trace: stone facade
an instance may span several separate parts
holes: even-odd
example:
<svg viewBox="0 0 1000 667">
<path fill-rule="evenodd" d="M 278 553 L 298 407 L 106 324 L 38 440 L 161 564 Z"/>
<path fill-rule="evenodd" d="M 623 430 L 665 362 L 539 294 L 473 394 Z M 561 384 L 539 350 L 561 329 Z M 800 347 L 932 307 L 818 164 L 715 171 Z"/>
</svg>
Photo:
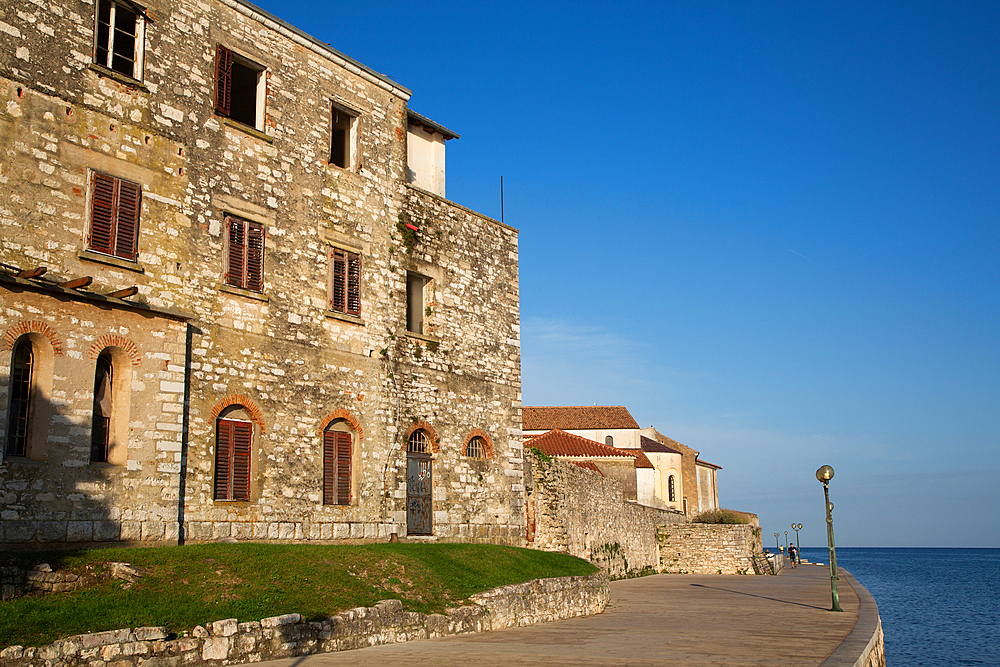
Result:
<svg viewBox="0 0 1000 667">
<path fill-rule="evenodd" d="M 659 527 L 657 532 L 660 549 L 660 572 L 677 574 L 754 574 L 751 556 L 762 552 L 760 528 L 751 524 L 709 524 L 685 523 Z"/>
<path fill-rule="evenodd" d="M 434 538 L 523 544 L 524 523 L 521 433 L 517 231 L 407 183 L 408 90 L 240 0 L 150 0 L 139 15 L 141 67 L 130 77 L 95 60 L 95 3 L 82 0 L 49 0 L 0 10 L 0 257 L 6 266 L 0 286 L 0 441 L 8 443 L 13 348 L 28 335 L 35 357 L 29 450 L 0 463 L 0 540 L 9 543 L 49 542 L 384 539 L 408 534 L 407 436 L 419 425 L 431 441 L 431 534 Z M 91 248 L 95 172 L 141 187 L 136 256 L 97 253 Z M 247 499 L 219 500 L 216 440 L 220 419 L 246 422 L 251 432 Z M 106 464 L 90 462 L 96 357 L 110 353 L 116 381 L 127 381 L 123 394 L 115 393 L 112 446 Z M 257 78 L 257 121 L 240 122 L 217 109 L 220 52 Z M 231 218 L 262 229 L 262 289 L 233 286 Z M 351 434 L 349 502 L 324 504 L 324 432 L 328 428 Z M 332 306 L 334 252 L 359 257 L 355 313 Z M 342 168 L 331 162 L 332 108 L 350 112 L 349 159 Z M 420 329 L 412 331 L 406 314 L 413 284 L 420 285 Z M 473 433 L 485 443 L 483 458 L 464 456 Z M 67 282 L 92 277 L 89 285 Z"/>
<path fill-rule="evenodd" d="M 0 651 L 0 665 L 7 667 L 78 667 L 111 664 L 121 667 L 138 667 L 145 664 L 169 665 L 222 665 L 264 661 L 452 635 L 486 631 L 601 613 L 607 605 L 610 595 L 607 574 L 600 572 L 592 576 L 543 579 L 507 586 L 471 596 L 472 605 L 448 610 L 446 614 L 425 614 L 405 611 L 400 600 L 385 600 L 372 607 L 352 609 L 322 620 L 307 621 L 294 613 L 240 624 L 237 619 L 221 620 L 201 626 L 179 638 L 168 634 L 163 627 L 130 628 L 70 637 L 40 648 L 8 647 Z"/>
<path fill-rule="evenodd" d="M 615 578 L 627 577 L 645 571 L 658 569 L 660 562 L 657 534 L 658 526 L 684 521 L 679 514 L 642 506 L 624 500 L 622 482 L 569 463 L 543 458 L 530 451 L 526 455 L 528 546 L 544 550 L 565 552 L 591 561 L 605 569 Z"/>
</svg>

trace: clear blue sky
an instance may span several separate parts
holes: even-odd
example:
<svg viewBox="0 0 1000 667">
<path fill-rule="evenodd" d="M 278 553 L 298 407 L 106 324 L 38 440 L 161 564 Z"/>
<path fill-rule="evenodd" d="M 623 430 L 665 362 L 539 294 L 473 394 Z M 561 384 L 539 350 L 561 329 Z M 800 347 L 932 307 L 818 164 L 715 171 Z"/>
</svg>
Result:
<svg viewBox="0 0 1000 667">
<path fill-rule="evenodd" d="M 813 471 L 824 463 L 837 469 L 832 487 L 838 543 L 848 546 L 1000 546 L 1000 152 L 1000 2 L 801 3 L 692 2 L 620 3 L 265 3 L 261 6 L 414 91 L 409 107 L 463 135 L 448 144 L 448 197 L 499 219 L 499 180 L 504 176 L 504 219 L 519 229 L 524 401 L 527 405 L 626 404 L 638 421 L 701 451 L 704 459 L 720 465 L 721 504 L 759 513 L 766 538 L 800 520 L 803 545 L 825 544 L 822 493 Z"/>
</svg>

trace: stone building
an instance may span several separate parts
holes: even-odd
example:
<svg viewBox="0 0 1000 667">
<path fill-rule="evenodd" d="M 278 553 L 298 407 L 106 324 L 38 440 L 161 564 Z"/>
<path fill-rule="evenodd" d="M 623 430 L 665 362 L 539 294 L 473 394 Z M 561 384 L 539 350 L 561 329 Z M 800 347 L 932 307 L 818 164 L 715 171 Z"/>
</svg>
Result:
<svg viewBox="0 0 1000 667">
<path fill-rule="evenodd" d="M 410 91 L 243 0 L 42 0 L 0 7 L 0 444 L 0 539 L 6 543 L 247 539 L 341 540 L 415 536 L 523 544 L 525 520 L 519 409 L 520 376 L 517 230 L 444 199 L 444 145 L 458 135 L 408 109 Z"/>
</svg>

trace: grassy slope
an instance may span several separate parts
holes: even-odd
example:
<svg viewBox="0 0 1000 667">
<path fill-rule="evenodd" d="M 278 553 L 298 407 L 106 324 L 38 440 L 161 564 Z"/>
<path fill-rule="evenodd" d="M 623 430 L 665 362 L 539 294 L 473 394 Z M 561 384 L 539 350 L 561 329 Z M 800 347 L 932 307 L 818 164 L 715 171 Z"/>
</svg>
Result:
<svg viewBox="0 0 1000 667">
<path fill-rule="evenodd" d="M 127 589 L 118 579 L 77 591 L 26 597 L 0 604 L 0 647 L 17 644 L 37 646 L 64 636 L 128 627 L 167 625 L 174 633 L 220 619 L 254 620 L 295 611 L 308 618 L 323 617 L 358 606 L 371 606 L 380 599 L 399 598 L 410 611 L 433 612 L 457 605 L 475 593 L 502 585 L 546 577 L 592 574 L 597 569 L 587 562 L 564 554 L 482 544 L 377 544 L 350 546 L 245 544 L 211 544 L 176 547 L 51 552 L 26 554 L 0 554 L 0 560 L 28 566 L 47 561 L 56 571 L 102 571 L 105 562 L 122 561 L 151 570 L 149 575 Z"/>
</svg>

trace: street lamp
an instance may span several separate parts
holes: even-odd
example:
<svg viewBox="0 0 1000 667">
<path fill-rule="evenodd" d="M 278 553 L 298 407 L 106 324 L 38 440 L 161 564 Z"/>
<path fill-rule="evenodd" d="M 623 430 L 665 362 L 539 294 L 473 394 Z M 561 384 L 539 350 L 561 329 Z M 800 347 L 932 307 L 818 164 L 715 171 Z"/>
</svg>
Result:
<svg viewBox="0 0 1000 667">
<path fill-rule="evenodd" d="M 779 540 L 780 533 L 777 532 L 773 534 L 776 539 L 776 550 L 775 554 L 777 555 L 780 553 Z"/>
<path fill-rule="evenodd" d="M 786 554 L 788 551 L 788 531 L 784 531 L 784 535 L 786 540 Z"/>
<path fill-rule="evenodd" d="M 801 561 L 801 550 L 799 542 L 799 531 L 803 527 L 801 523 L 792 523 L 791 527 L 796 533 L 797 559 L 797 561 L 800 565 Z"/>
<path fill-rule="evenodd" d="M 832 467 L 828 465 L 824 465 L 816 471 L 816 477 L 823 484 L 826 508 L 826 517 L 828 532 L 828 541 L 830 560 L 831 585 L 832 605 L 831 611 L 843 611 L 840 606 L 837 584 L 838 580 L 837 571 L 832 513 L 833 505 L 829 500 L 829 493 L 828 489 L 829 481 L 834 477 L 834 471 Z"/>
</svg>

